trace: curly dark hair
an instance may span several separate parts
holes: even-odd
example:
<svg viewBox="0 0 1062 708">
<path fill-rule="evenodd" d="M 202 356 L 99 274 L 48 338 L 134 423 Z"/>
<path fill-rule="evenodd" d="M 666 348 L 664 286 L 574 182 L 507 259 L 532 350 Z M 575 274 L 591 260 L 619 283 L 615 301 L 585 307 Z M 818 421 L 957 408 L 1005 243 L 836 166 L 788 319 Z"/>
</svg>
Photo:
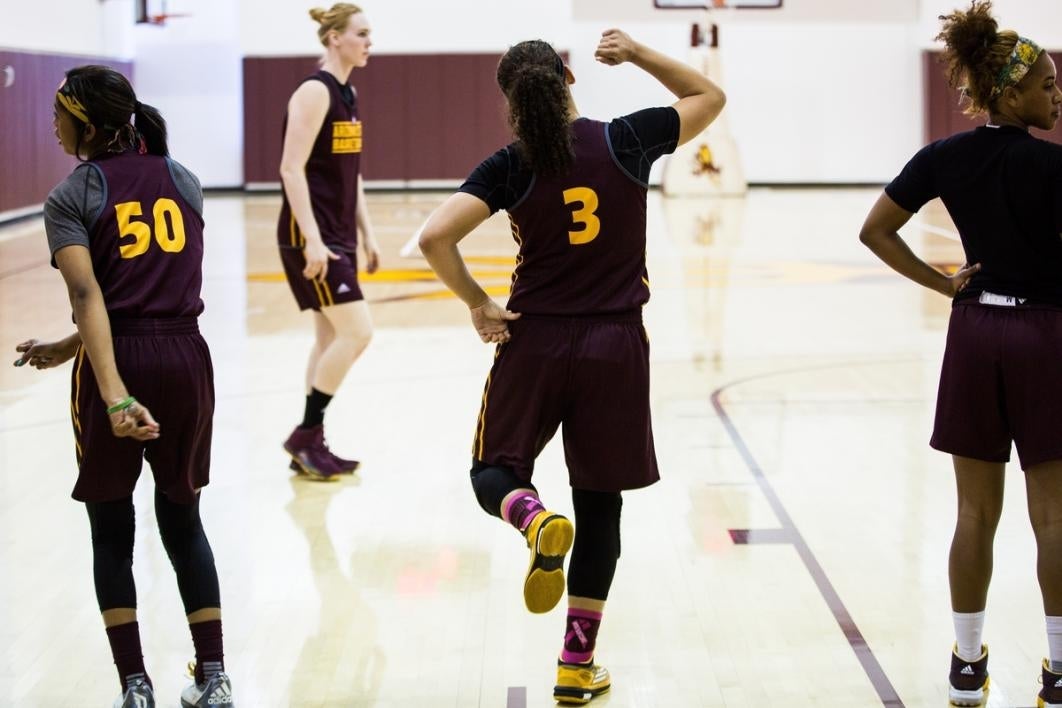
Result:
<svg viewBox="0 0 1062 708">
<path fill-rule="evenodd" d="M 946 63 L 949 82 L 952 87 L 964 87 L 967 100 L 966 114 L 974 115 L 991 110 L 999 96 L 995 91 L 1000 73 L 1004 70 L 1020 36 L 1012 30 L 999 30 L 997 22 L 991 13 L 992 0 L 972 0 L 968 11 L 957 10 L 938 17 L 942 22 L 942 31 L 934 38 L 944 42 L 946 47 L 941 60 Z"/>
<path fill-rule="evenodd" d="M 568 112 L 568 93 L 563 61 L 550 44 L 540 40 L 530 40 L 512 46 L 500 60 L 497 71 L 497 82 L 508 100 L 510 124 L 518 141 L 518 149 L 536 173 L 547 175 L 562 174 L 568 170 L 573 160 L 573 154 Z"/>
</svg>

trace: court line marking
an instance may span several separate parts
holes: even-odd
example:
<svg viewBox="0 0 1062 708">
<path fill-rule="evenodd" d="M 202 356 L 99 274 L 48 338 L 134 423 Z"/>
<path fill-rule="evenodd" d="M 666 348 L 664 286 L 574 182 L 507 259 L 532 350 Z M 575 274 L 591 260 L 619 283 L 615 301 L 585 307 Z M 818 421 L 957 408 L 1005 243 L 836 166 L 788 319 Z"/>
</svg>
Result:
<svg viewBox="0 0 1062 708">
<path fill-rule="evenodd" d="M 419 238 L 430 218 L 430 214 L 429 216 L 412 235 L 403 246 L 399 252 L 400 257 L 407 258 L 420 257 Z"/>
<path fill-rule="evenodd" d="M 961 237 L 956 231 L 936 226 L 923 222 L 917 222 L 911 225 L 924 231 L 949 238 L 953 240 L 960 241 Z"/>
<path fill-rule="evenodd" d="M 723 393 L 736 386 L 755 380 L 809 371 L 902 362 L 911 360 L 890 360 L 886 361 L 826 365 L 776 371 L 735 380 L 721 386 L 712 392 L 710 398 L 713 408 L 781 525 L 779 529 L 759 530 L 732 530 L 732 539 L 736 542 L 755 542 L 758 534 L 766 543 L 787 543 L 794 547 L 879 697 L 886 708 L 906 708 L 824 570 L 794 522 L 720 400 Z"/>
<path fill-rule="evenodd" d="M 507 699 L 506 708 L 526 708 L 527 704 L 526 687 L 509 687 L 507 693 Z"/>
</svg>

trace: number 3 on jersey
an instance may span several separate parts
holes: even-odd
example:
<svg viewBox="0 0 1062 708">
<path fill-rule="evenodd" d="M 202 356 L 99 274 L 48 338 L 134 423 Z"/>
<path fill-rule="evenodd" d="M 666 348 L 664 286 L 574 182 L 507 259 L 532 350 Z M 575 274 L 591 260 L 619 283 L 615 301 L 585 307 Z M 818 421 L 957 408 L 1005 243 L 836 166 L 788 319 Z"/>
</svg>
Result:
<svg viewBox="0 0 1062 708">
<path fill-rule="evenodd" d="M 574 224 L 583 224 L 584 228 L 579 231 L 568 231 L 569 241 L 571 245 L 582 245 L 593 241 L 598 235 L 600 231 L 600 221 L 596 214 L 599 203 L 597 194 L 593 189 L 585 187 L 576 187 L 563 191 L 564 204 L 569 205 L 577 202 L 580 206 L 574 210 L 572 217 Z"/>
<path fill-rule="evenodd" d="M 121 240 L 130 237 L 134 239 L 131 243 L 120 243 L 119 248 L 122 259 L 130 259 L 141 255 L 147 251 L 150 245 L 153 229 L 146 223 L 132 219 L 143 214 L 142 206 L 139 201 L 119 203 L 115 205 L 116 216 Z M 176 202 L 168 198 L 160 198 L 155 203 L 152 210 L 155 240 L 163 251 L 174 253 L 182 251 L 186 240 L 183 218 Z"/>
</svg>

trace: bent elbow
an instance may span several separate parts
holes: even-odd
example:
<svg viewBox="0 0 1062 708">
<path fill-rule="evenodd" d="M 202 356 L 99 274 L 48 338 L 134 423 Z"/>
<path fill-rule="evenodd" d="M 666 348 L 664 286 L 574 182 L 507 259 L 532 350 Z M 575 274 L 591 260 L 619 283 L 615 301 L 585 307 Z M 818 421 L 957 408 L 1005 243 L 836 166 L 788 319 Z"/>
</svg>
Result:
<svg viewBox="0 0 1062 708">
<path fill-rule="evenodd" d="M 89 300 L 93 290 L 86 284 L 79 283 L 70 285 L 68 289 L 68 292 L 71 303 L 75 305 L 83 303 Z"/>
<path fill-rule="evenodd" d="M 871 228 L 864 226 L 859 233 L 859 239 L 862 244 L 873 250 L 876 245 L 881 242 L 881 233 Z"/>
</svg>

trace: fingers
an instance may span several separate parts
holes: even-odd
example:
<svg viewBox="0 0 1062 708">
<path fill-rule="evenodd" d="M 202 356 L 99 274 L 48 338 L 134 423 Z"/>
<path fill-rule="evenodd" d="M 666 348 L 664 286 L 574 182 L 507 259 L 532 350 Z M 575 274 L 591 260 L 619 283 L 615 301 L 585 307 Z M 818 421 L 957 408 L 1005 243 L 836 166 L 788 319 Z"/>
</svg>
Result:
<svg viewBox="0 0 1062 708">
<path fill-rule="evenodd" d="M 13 362 L 13 366 L 20 367 L 31 362 L 32 355 L 31 351 L 38 341 L 37 339 L 31 339 L 24 342 L 17 344 L 15 348 L 17 352 L 22 353 L 22 356 L 17 359 Z"/>
<path fill-rule="evenodd" d="M 140 441 L 156 439 L 160 436 L 160 427 L 147 408 L 137 402 L 124 410 L 110 415 L 113 434 L 118 437 L 130 437 Z"/>
<path fill-rule="evenodd" d="M 520 313 L 516 313 L 506 310 L 502 314 L 502 319 L 508 321 L 519 319 L 521 315 Z"/>
<path fill-rule="evenodd" d="M 323 281 L 326 279 L 328 270 L 327 261 L 316 264 L 309 264 L 303 269 L 303 274 L 306 279 L 315 279 L 319 281 Z"/>
<path fill-rule="evenodd" d="M 511 340 L 511 335 L 507 328 L 505 331 L 485 332 L 483 331 L 479 332 L 479 336 L 484 343 L 493 343 L 498 344 L 505 343 Z"/>
<path fill-rule="evenodd" d="M 152 429 L 157 432 L 159 428 L 159 426 L 148 409 L 141 404 L 137 403 L 132 406 L 134 410 L 132 414 L 137 420 L 141 426 L 145 426 Z"/>
</svg>

